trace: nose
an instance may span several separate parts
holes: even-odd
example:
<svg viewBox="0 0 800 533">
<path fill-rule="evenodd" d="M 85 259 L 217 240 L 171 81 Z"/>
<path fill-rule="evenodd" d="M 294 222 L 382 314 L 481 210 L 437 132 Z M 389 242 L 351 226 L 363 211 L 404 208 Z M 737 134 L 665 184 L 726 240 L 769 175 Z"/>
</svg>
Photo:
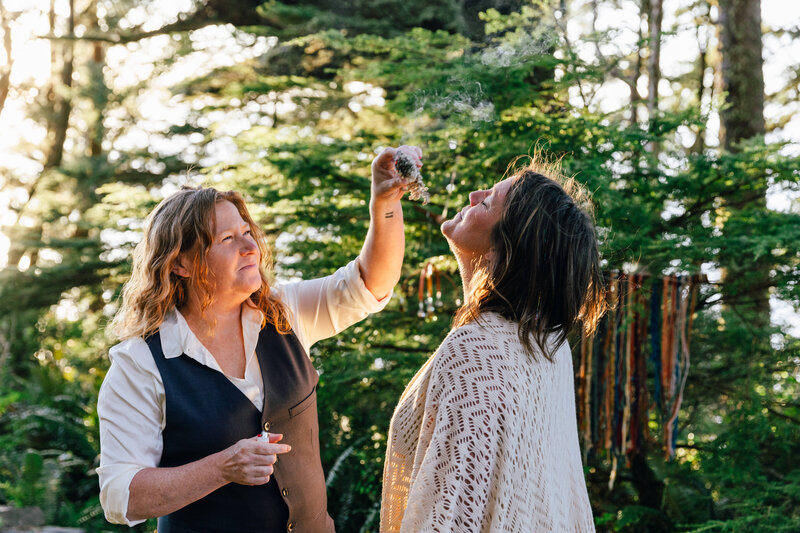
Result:
<svg viewBox="0 0 800 533">
<path fill-rule="evenodd" d="M 486 195 L 487 191 L 483 190 L 472 191 L 469 195 L 470 206 L 473 206 L 480 202 Z"/>
<path fill-rule="evenodd" d="M 249 238 L 245 238 L 240 249 L 240 253 L 245 256 L 255 254 L 258 250 L 257 245 L 253 239 Z"/>
</svg>

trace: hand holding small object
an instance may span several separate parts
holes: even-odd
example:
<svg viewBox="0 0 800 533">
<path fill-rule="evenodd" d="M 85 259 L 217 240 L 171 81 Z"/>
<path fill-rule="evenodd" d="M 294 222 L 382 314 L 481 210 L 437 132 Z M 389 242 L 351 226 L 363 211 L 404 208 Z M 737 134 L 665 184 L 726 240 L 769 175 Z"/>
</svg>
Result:
<svg viewBox="0 0 800 533">
<path fill-rule="evenodd" d="M 411 174 L 405 175 L 401 173 L 397 164 L 398 159 L 404 163 L 402 168 L 409 172 L 419 174 L 419 170 L 422 166 L 422 151 L 419 147 L 404 145 L 397 148 L 386 148 L 372 161 L 372 202 L 392 202 L 399 201 L 403 194 L 415 185 Z"/>
<path fill-rule="evenodd" d="M 249 439 L 243 439 L 222 452 L 222 461 L 220 468 L 222 475 L 226 481 L 246 485 L 262 485 L 268 482 L 274 471 L 274 465 L 277 461 L 277 455 L 291 451 L 291 446 L 277 443 L 283 438 L 281 434 L 268 433 L 264 436 L 260 435 Z"/>
<path fill-rule="evenodd" d="M 430 201 L 430 195 L 428 189 L 424 183 L 418 166 L 415 163 L 404 151 L 398 150 L 396 154 L 394 162 L 395 168 L 401 177 L 407 180 L 411 180 L 408 187 L 410 200 L 417 200 L 422 199 L 423 206 Z"/>
</svg>

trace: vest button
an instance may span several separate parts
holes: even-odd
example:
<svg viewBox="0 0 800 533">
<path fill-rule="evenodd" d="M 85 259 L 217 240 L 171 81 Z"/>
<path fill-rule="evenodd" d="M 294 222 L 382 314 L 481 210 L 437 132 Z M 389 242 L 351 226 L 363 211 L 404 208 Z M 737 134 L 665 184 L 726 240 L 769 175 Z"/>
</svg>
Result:
<svg viewBox="0 0 800 533">
<path fill-rule="evenodd" d="M 270 423 L 269 422 L 265 422 L 263 427 L 265 431 L 269 431 L 270 427 Z"/>
<path fill-rule="evenodd" d="M 287 531 L 289 532 L 293 531 L 294 527 L 294 523 L 293 522 L 289 522 L 287 526 Z"/>
<path fill-rule="evenodd" d="M 282 493 L 283 497 L 287 497 L 289 492 L 286 488 L 282 489 Z"/>
</svg>

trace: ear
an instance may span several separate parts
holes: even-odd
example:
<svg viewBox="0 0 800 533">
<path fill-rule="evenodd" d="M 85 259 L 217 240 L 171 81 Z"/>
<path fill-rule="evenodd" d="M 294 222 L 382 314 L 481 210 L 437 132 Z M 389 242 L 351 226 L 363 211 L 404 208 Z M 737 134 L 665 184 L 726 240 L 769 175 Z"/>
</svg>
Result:
<svg viewBox="0 0 800 533">
<path fill-rule="evenodd" d="M 489 250 L 484 256 L 485 261 L 487 265 L 492 265 L 496 258 L 495 248 L 493 247 L 489 249 Z"/>
<path fill-rule="evenodd" d="M 174 265 L 173 266 L 171 272 L 176 275 L 181 277 L 186 278 L 190 277 L 189 262 L 184 254 L 179 254 Z"/>
</svg>

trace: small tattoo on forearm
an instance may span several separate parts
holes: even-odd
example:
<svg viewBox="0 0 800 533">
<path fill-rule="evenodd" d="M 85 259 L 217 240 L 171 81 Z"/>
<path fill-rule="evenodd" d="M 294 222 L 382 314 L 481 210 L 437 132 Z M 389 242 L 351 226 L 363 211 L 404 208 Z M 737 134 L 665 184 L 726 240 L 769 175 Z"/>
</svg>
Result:
<svg viewBox="0 0 800 533">
<path fill-rule="evenodd" d="M 392 218 L 394 217 L 394 213 L 393 211 L 391 212 L 386 212 L 385 214 L 385 218 Z"/>
</svg>

